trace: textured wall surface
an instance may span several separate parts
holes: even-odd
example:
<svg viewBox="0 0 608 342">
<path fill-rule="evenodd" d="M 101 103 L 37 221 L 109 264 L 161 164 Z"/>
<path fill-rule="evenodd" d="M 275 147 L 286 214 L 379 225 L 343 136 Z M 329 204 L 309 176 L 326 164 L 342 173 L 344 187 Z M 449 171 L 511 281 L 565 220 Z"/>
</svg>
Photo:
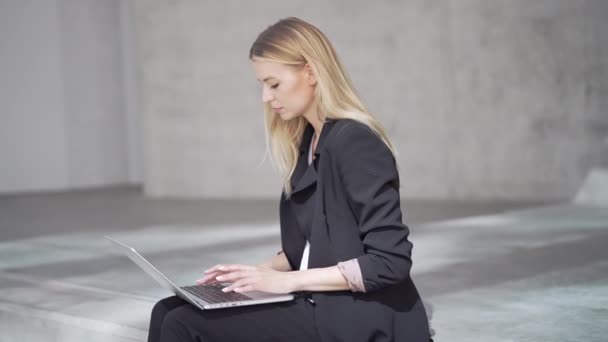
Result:
<svg viewBox="0 0 608 342">
<path fill-rule="evenodd" d="M 238 2 L 138 0 L 133 3 L 138 36 L 145 154 L 145 193 L 155 196 L 216 197 L 279 197 L 280 183 L 268 160 L 264 160 L 264 135 L 261 106 L 261 92 L 247 58 L 248 50 L 258 33 L 276 20 L 293 15 L 313 23 L 328 35 L 368 107 L 387 127 L 399 150 L 401 196 L 428 198 L 503 198 L 558 199 L 572 197 L 591 167 L 605 160 L 602 150 L 608 131 L 608 20 L 608 2 L 597 0 L 484 1 L 480 0 L 339 1 Z"/>
<path fill-rule="evenodd" d="M 127 134 L 139 131 L 139 123 L 127 124 L 133 121 L 130 115 L 136 111 L 126 107 L 136 95 L 130 94 L 125 80 L 134 72 L 128 72 L 126 63 L 129 50 L 121 45 L 123 36 L 121 12 L 122 7 L 120 0 L 63 0 L 49 1 L 27 0 L 0 1 L 0 119 L 0 193 L 30 191 L 63 190 L 111 185 L 138 181 L 137 154 L 136 134 Z"/>
</svg>

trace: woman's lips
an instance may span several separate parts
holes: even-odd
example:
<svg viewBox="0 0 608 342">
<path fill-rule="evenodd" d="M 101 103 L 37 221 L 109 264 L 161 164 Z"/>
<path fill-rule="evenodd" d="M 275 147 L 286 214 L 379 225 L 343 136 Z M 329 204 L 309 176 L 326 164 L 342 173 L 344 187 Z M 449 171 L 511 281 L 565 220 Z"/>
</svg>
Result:
<svg viewBox="0 0 608 342">
<path fill-rule="evenodd" d="M 274 108 L 272 109 L 276 112 L 278 112 L 283 110 L 283 107 L 278 107 L 280 108 Z"/>
</svg>

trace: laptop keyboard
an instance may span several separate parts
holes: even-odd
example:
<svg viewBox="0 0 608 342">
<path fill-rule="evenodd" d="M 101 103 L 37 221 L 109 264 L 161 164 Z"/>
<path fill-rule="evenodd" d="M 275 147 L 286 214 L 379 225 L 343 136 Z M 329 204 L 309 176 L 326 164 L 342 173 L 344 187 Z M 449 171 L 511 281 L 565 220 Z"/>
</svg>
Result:
<svg viewBox="0 0 608 342">
<path fill-rule="evenodd" d="M 209 303 L 220 303 L 238 301 L 247 300 L 251 300 L 252 298 L 243 294 L 234 292 L 223 292 L 222 289 L 225 286 L 221 284 L 205 284 L 207 285 L 202 285 L 184 286 L 180 288 Z"/>
</svg>

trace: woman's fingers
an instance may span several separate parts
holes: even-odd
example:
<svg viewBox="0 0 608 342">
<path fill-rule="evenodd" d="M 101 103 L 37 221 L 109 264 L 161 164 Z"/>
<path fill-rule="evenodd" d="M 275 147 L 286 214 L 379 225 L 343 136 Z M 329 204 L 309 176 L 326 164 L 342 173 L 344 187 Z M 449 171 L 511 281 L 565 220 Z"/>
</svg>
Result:
<svg viewBox="0 0 608 342">
<path fill-rule="evenodd" d="M 221 281 L 225 281 L 234 279 L 242 277 L 243 275 L 242 273 L 238 271 L 234 272 L 226 271 L 228 272 L 215 272 L 204 275 L 203 277 L 197 280 L 196 279 L 196 284 L 200 284 L 217 283 Z"/>
<path fill-rule="evenodd" d="M 223 269 L 223 265 L 222 264 L 218 264 L 204 271 L 204 273 L 210 273 L 218 270 Z"/>
<path fill-rule="evenodd" d="M 244 292 L 253 291 L 256 289 L 252 286 L 254 285 L 244 285 L 234 289 L 235 292 Z"/>
<path fill-rule="evenodd" d="M 244 270 L 251 270 L 256 269 L 256 266 L 247 265 L 239 264 L 218 264 L 204 271 L 207 274 L 216 271 L 225 271 Z"/>
<path fill-rule="evenodd" d="M 227 281 L 242 278 L 249 275 L 250 271 L 257 269 L 257 267 L 248 265 L 236 264 L 218 264 L 204 271 L 205 275 L 201 278 L 195 281 L 197 285 L 205 284 L 209 284 Z"/>
<path fill-rule="evenodd" d="M 227 286 L 222 289 L 223 292 L 233 291 L 238 292 L 242 292 L 244 287 L 246 287 L 250 286 L 251 280 L 252 279 L 241 279 Z"/>
<path fill-rule="evenodd" d="M 245 270 L 253 270 L 257 268 L 255 266 L 239 264 L 225 264 L 219 266 L 218 269 L 222 271 L 226 271 Z"/>
<path fill-rule="evenodd" d="M 252 272 L 248 270 L 245 271 L 235 271 L 227 273 L 221 275 L 216 277 L 217 280 L 222 281 L 232 281 L 252 276 Z"/>
<path fill-rule="evenodd" d="M 196 281 L 195 283 L 198 285 L 210 283 L 213 279 L 212 278 L 208 276 L 204 276 L 204 277 L 197 280 Z"/>
<path fill-rule="evenodd" d="M 213 272 L 215 273 L 208 274 L 197 280 L 196 279 L 196 284 L 211 284 L 219 282 L 215 279 L 216 277 L 219 273 L 217 272 Z"/>
</svg>

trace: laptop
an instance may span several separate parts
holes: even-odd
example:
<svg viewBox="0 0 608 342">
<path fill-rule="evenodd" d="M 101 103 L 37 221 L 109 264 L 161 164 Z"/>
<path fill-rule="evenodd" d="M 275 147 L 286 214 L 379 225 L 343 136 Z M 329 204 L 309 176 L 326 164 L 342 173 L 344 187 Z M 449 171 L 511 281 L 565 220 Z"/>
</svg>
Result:
<svg viewBox="0 0 608 342">
<path fill-rule="evenodd" d="M 182 286 L 178 286 L 155 267 L 151 263 L 138 253 L 135 249 L 108 236 L 105 236 L 112 244 L 115 248 L 123 253 L 133 261 L 138 266 L 161 285 L 188 302 L 203 310 L 215 309 L 280 302 L 289 301 L 294 299 L 296 295 L 290 294 L 278 294 L 256 291 L 250 291 L 239 293 L 231 291 L 226 293 L 220 290 L 231 283 L 226 282 L 222 283 Z"/>
</svg>

